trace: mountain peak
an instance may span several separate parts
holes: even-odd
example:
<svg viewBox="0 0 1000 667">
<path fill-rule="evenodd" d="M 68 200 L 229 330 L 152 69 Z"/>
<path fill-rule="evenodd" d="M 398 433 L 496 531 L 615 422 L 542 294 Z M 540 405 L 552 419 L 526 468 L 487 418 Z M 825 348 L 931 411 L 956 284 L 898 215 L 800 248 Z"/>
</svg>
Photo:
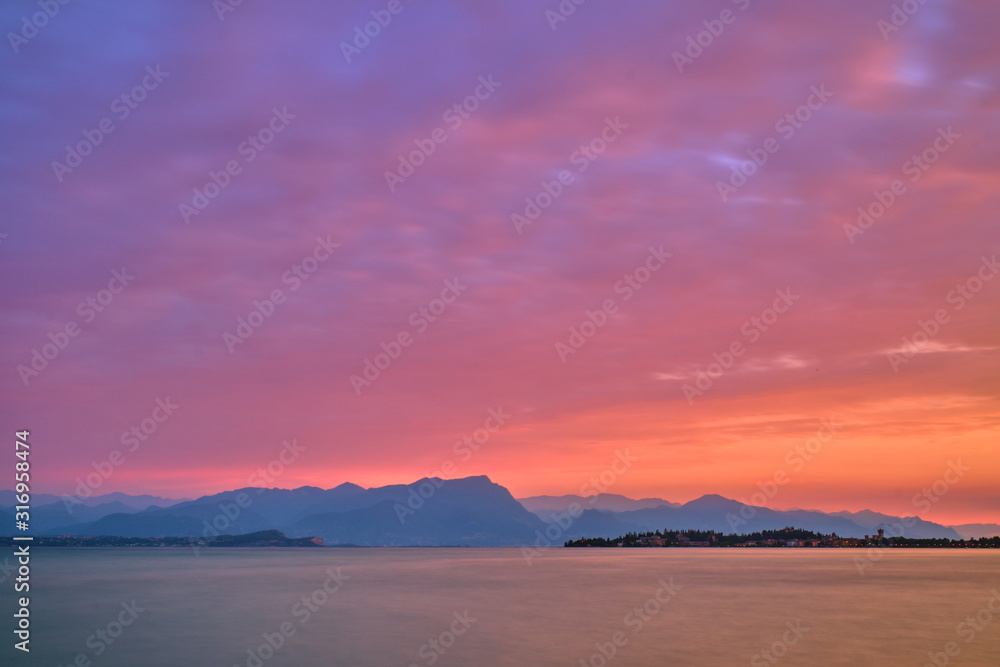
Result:
<svg viewBox="0 0 1000 667">
<path fill-rule="evenodd" d="M 422 482 L 429 481 L 438 486 L 444 483 L 450 484 L 459 483 L 466 485 L 474 485 L 478 486 L 485 485 L 492 485 L 495 483 L 486 475 L 478 475 L 459 478 L 445 479 L 438 477 L 425 477 L 417 480 L 407 486 L 411 486 Z"/>
<path fill-rule="evenodd" d="M 726 510 L 731 511 L 742 506 L 740 502 L 727 498 L 717 494 L 706 494 L 681 506 L 684 508 L 717 511 L 722 511 Z"/>
<path fill-rule="evenodd" d="M 694 503 L 703 504 L 715 503 L 714 504 L 724 503 L 728 504 L 732 503 L 739 504 L 738 502 L 720 495 L 718 494 L 706 494 L 696 499 L 691 501 L 685 505 L 689 505 Z"/>
<path fill-rule="evenodd" d="M 463 481 L 483 483 L 487 484 L 491 484 L 495 483 L 486 475 L 479 475 L 477 476 L 470 476 L 462 478 L 458 478 L 452 481 Z"/>
<path fill-rule="evenodd" d="M 345 482 L 331 489 L 328 491 L 341 492 L 353 492 L 364 491 L 365 488 L 356 484 L 349 482 Z"/>
</svg>

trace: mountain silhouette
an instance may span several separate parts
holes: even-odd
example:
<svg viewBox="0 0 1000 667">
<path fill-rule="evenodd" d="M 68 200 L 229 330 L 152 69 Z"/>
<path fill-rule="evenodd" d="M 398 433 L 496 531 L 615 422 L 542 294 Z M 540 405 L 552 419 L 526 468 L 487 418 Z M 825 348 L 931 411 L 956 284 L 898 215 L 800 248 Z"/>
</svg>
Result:
<svg viewBox="0 0 1000 667">
<path fill-rule="evenodd" d="M 904 519 L 871 511 L 826 513 L 813 510 L 779 510 L 748 506 L 717 494 L 708 494 L 681 505 L 657 498 L 631 499 L 617 494 L 544 496 L 516 499 L 503 487 L 484 475 L 457 479 L 423 478 L 412 483 L 366 488 L 348 482 L 327 490 L 310 485 L 292 489 L 247 487 L 182 501 L 116 493 L 89 499 L 86 505 L 65 503 L 60 496 L 33 495 L 31 526 L 35 534 L 75 536 L 164 537 L 212 537 L 222 534 L 236 535 L 278 529 L 290 538 L 320 536 L 326 545 L 389 546 L 511 546 L 535 544 L 540 533 L 555 534 L 552 544 L 585 537 L 614 537 L 629 532 L 696 529 L 735 534 L 792 527 L 845 537 L 861 537 L 882 528 L 889 535 L 899 535 L 898 526 L 905 526 L 904 537 L 962 539 L 956 529 L 913 517 Z M 14 535 L 13 507 L 0 506 L 0 535 Z M 997 532 L 994 524 L 968 527 L 977 533 Z M 0 491 L 0 498 L 13 499 L 13 493 Z"/>
</svg>

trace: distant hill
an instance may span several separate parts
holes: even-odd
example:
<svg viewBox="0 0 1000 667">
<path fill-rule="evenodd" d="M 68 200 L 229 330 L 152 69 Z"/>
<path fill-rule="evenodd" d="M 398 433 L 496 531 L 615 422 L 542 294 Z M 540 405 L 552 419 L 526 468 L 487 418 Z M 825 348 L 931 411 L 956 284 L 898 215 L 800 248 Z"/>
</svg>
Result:
<svg viewBox="0 0 1000 667">
<path fill-rule="evenodd" d="M 842 537 L 860 537 L 877 532 L 877 528 L 901 521 L 898 517 L 883 515 L 861 517 L 864 523 L 859 523 L 846 516 L 807 510 L 775 510 L 759 507 L 750 507 L 715 494 L 710 494 L 678 506 L 662 506 L 621 512 L 587 509 L 561 535 L 566 539 L 580 539 L 586 537 L 612 537 L 630 532 L 641 532 L 659 530 L 710 530 L 727 533 L 772 530 L 793 527 L 825 534 L 835 533 Z M 905 537 L 960 539 L 960 535 L 952 528 L 916 519 L 906 530 Z"/>
<path fill-rule="evenodd" d="M 63 497 L 49 494 L 31 494 L 30 522 L 32 533 L 39 534 L 70 525 L 93 522 L 114 514 L 130 514 L 153 507 L 166 507 L 181 502 L 176 500 L 147 495 L 133 496 L 122 493 L 113 493 L 82 499 L 76 498 L 72 501 L 67 501 Z M 0 506 L 6 513 L 13 513 L 16 501 L 14 491 L 0 491 Z M 5 524 L 0 527 L 0 534 L 8 534 L 9 526 Z M 9 500 L 10 505 L 3 504 Z"/>
<path fill-rule="evenodd" d="M 136 510 L 143 510 L 151 506 L 167 507 L 184 501 L 149 495 L 133 495 L 117 492 L 94 496 L 87 498 L 72 496 L 74 506 L 82 506 L 93 507 L 116 502 Z M 37 508 L 56 503 L 67 504 L 62 496 L 41 493 L 31 495 L 31 506 Z M 13 507 L 16 503 L 14 490 L 0 490 L 0 507 Z"/>
<path fill-rule="evenodd" d="M 82 499 L 84 504 L 92 507 L 113 502 L 117 502 L 136 510 L 144 510 L 151 506 L 164 507 L 175 505 L 189 499 L 173 499 L 150 495 L 133 495 L 117 492 L 94 496 L 90 498 Z"/>
<path fill-rule="evenodd" d="M 965 539 L 979 539 L 985 537 L 991 537 L 1000 536 L 1000 524 L 990 523 L 974 523 L 952 526 L 951 527 Z"/>
<path fill-rule="evenodd" d="M 49 535 L 72 536 L 119 536 L 148 538 L 213 536 L 219 533 L 243 534 L 277 529 L 292 538 L 317 536 L 329 544 L 369 546 L 495 546 L 531 544 L 546 524 L 516 501 L 505 488 L 492 482 L 487 476 L 451 480 L 423 479 L 408 485 L 396 485 L 367 489 L 349 483 L 327 490 L 314 487 L 291 489 L 246 488 L 203 497 L 164 508 L 152 507 L 142 511 L 123 511 L 76 522 L 67 522 L 41 531 Z M 1 527 L 0 534 L 12 534 Z M 74 514 L 82 519 L 81 509 Z"/>
<path fill-rule="evenodd" d="M 311 515 L 296 522 L 291 534 L 312 534 L 323 538 L 326 544 L 341 544 L 403 546 L 436 546 L 445 545 L 500 546 L 529 544 L 535 540 L 535 531 L 544 530 L 546 524 L 516 501 L 507 489 L 482 476 L 455 480 L 423 479 L 410 486 L 386 487 L 371 490 L 376 503 L 346 511 L 332 511 Z M 427 489 L 436 482 L 441 486 L 417 509 L 411 510 L 408 500 L 418 505 L 409 492 L 412 487 Z"/>
<path fill-rule="evenodd" d="M 540 533 L 553 532 L 552 523 L 575 502 L 584 510 L 569 525 L 563 516 L 555 543 L 583 538 L 605 537 L 659 530 L 711 530 L 724 533 L 745 533 L 791 527 L 844 537 L 862 537 L 883 528 L 887 535 L 895 535 L 893 525 L 908 522 L 904 538 L 955 538 L 1000 535 L 997 524 L 971 524 L 957 529 L 914 518 L 904 519 L 871 511 L 827 513 L 809 510 L 776 510 L 747 506 L 713 493 L 681 505 L 657 498 L 632 499 L 616 494 L 602 494 L 589 498 L 573 495 L 531 497 L 516 501 L 507 489 L 484 476 L 448 480 L 425 478 L 409 484 L 367 488 L 348 483 L 330 489 L 308 486 L 291 489 L 244 488 L 183 501 L 122 494 L 107 494 L 90 500 L 106 499 L 102 504 L 68 506 L 55 496 L 57 502 L 39 505 L 33 495 L 31 525 L 34 535 L 151 538 L 206 538 L 223 534 L 240 535 L 276 529 L 291 538 L 319 537 L 328 545 L 389 546 L 510 546 L 535 544 Z M 14 535 L 13 516 L 10 507 L 0 507 L 0 536 Z M 169 502 L 169 506 L 157 506 L 152 500 Z"/>
<path fill-rule="evenodd" d="M 534 513 L 544 520 L 549 520 L 554 513 L 566 513 L 574 502 L 587 509 L 604 510 L 615 512 L 619 512 L 665 506 L 679 506 L 679 504 L 656 498 L 647 498 L 636 500 L 621 495 L 603 493 L 588 497 L 573 495 L 552 496 L 548 495 L 536 496 L 518 499 L 525 508 Z"/>
</svg>

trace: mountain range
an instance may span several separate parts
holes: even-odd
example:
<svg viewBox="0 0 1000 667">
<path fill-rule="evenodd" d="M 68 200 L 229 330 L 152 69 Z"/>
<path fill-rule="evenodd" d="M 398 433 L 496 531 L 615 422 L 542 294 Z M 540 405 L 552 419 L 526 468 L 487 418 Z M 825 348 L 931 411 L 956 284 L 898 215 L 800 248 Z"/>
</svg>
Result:
<svg viewBox="0 0 1000 667">
<path fill-rule="evenodd" d="M 812 510 L 778 510 L 748 506 L 712 493 L 682 505 L 657 498 L 631 499 L 617 494 L 544 496 L 515 499 L 507 489 L 484 476 L 447 480 L 426 477 L 411 484 L 366 488 L 348 482 L 330 489 L 307 486 L 294 489 L 243 488 L 186 501 L 115 493 L 71 503 L 58 496 L 36 494 L 32 496 L 31 533 L 38 535 L 152 537 L 209 537 L 277 530 L 292 538 L 317 536 L 327 545 L 386 546 L 510 546 L 546 544 L 587 537 L 615 537 L 629 532 L 696 529 L 729 533 L 779 529 L 788 526 L 845 537 L 862 537 L 883 528 L 887 535 L 899 535 L 898 525 L 905 526 L 904 537 L 956 539 L 1000 535 L 1000 524 L 941 525 L 914 517 L 897 517 L 870 511 L 828 513 Z M 14 492 L 0 491 L 0 535 L 14 535 Z"/>
</svg>

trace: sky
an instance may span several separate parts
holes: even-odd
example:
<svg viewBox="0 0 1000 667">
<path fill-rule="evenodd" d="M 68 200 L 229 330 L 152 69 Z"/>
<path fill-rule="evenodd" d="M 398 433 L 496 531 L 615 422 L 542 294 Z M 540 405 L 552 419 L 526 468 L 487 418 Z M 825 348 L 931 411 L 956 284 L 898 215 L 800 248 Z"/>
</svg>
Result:
<svg viewBox="0 0 1000 667">
<path fill-rule="evenodd" d="M 946 523 L 1000 521 L 1000 255 L 998 171 L 1000 104 L 995 2 L 932 0 L 895 11 L 891 2 L 794 3 L 762 0 L 655 2 L 288 2 L 71 3 L 44 17 L 39 2 L 4 2 L 0 54 L 0 341 L 0 422 L 7 431 L 30 429 L 33 491 L 62 494 L 122 492 L 191 497 L 244 486 L 270 464 L 267 487 L 406 484 L 424 476 L 487 475 L 517 496 L 606 492 L 684 502 L 712 492 L 777 508 L 881 511 Z"/>
</svg>

